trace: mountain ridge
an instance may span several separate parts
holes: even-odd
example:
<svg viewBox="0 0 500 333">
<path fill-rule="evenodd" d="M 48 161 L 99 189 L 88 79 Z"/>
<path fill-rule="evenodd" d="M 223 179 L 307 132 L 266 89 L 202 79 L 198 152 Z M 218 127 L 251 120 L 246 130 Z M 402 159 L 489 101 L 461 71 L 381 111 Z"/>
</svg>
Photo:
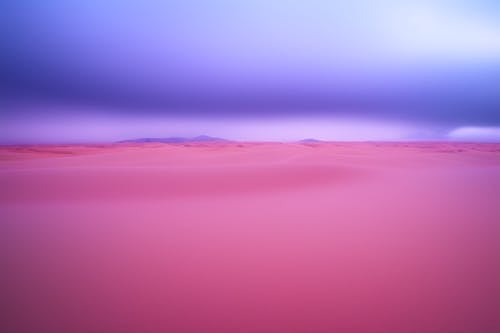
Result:
<svg viewBox="0 0 500 333">
<path fill-rule="evenodd" d="M 223 139 L 225 138 L 214 137 L 206 135 L 200 135 L 193 137 L 175 137 L 153 138 L 149 137 L 132 139 L 118 141 L 117 143 L 181 143 L 202 142 L 231 142 L 231 140 Z"/>
</svg>

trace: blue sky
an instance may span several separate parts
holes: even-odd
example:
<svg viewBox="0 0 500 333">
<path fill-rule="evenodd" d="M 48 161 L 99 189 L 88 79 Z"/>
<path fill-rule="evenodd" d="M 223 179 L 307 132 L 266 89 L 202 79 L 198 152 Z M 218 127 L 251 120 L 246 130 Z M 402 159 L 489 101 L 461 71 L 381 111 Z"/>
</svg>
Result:
<svg viewBox="0 0 500 333">
<path fill-rule="evenodd" d="M 337 1 L 318 0 L 232 1 L 173 0 L 167 1 L 86 1 L 78 2 L 54 0 L 36 1 L 19 0 L 0 3 L 2 33 L 0 41 L 3 52 L 0 56 L 1 118 L 5 128 L 0 138 L 3 142 L 29 140 L 112 140 L 131 135 L 210 134 L 236 136 L 247 128 L 249 139 L 291 139 L 296 136 L 321 136 L 325 138 L 378 139 L 365 133 L 367 124 L 377 125 L 373 133 L 389 126 L 408 131 L 392 139 L 446 138 L 457 128 L 497 128 L 500 124 L 500 6 L 499 1 L 451 1 L 369 0 Z M 352 128 L 350 135 L 339 135 L 340 129 Z M 60 133 L 75 133 L 74 137 Z M 165 124 L 159 129 L 154 124 Z"/>
</svg>

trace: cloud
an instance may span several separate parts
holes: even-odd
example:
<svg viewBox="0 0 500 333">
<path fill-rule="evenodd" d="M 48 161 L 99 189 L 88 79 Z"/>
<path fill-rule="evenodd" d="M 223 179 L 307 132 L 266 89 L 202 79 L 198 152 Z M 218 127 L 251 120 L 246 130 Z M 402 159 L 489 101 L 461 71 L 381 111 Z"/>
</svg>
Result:
<svg viewBox="0 0 500 333">
<path fill-rule="evenodd" d="M 451 130 L 448 134 L 448 139 L 455 141 L 475 141 L 496 142 L 500 142 L 500 127 L 481 127 L 467 126 L 465 127 L 461 127 Z"/>
<path fill-rule="evenodd" d="M 423 2 L 422 3 L 395 7 L 389 21 L 393 26 L 393 36 L 397 48 L 411 56 L 425 56 L 434 58 L 469 60 L 500 60 L 500 24 L 496 21 L 470 12 L 465 13 L 452 7 L 438 6 L 431 3 Z"/>
</svg>

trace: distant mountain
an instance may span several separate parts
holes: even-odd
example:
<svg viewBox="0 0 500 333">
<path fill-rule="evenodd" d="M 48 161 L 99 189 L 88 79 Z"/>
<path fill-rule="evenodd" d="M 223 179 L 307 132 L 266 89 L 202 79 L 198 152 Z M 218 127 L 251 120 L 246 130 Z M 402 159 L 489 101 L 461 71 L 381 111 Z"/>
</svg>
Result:
<svg viewBox="0 0 500 333">
<path fill-rule="evenodd" d="M 187 139 L 191 142 L 228 142 L 231 141 L 226 139 L 215 137 L 213 137 L 205 135 L 201 135 L 190 139 Z"/>
<path fill-rule="evenodd" d="M 307 138 L 302 140 L 298 141 L 301 143 L 319 143 L 324 142 L 324 141 L 311 138 Z"/>
<path fill-rule="evenodd" d="M 182 137 L 177 137 L 155 138 L 141 138 L 126 140 L 119 141 L 119 143 L 182 143 L 205 142 L 228 142 L 230 141 L 222 138 L 214 137 L 203 135 L 194 137 L 190 138 Z"/>
</svg>

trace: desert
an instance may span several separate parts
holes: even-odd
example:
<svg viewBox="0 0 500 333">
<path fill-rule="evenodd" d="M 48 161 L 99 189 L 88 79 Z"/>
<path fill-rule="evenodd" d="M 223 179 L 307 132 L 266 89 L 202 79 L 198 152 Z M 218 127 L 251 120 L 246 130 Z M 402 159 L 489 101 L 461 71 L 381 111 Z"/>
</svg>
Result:
<svg viewBox="0 0 500 333">
<path fill-rule="evenodd" d="M 57 145 L 1 146 L 0 151 L 0 222 L 2 332 L 345 332 L 494 332 L 499 330 L 500 284 L 500 144 L 433 142 L 310 142 L 294 143 L 263 142 L 129 143 L 94 145 Z"/>
</svg>

